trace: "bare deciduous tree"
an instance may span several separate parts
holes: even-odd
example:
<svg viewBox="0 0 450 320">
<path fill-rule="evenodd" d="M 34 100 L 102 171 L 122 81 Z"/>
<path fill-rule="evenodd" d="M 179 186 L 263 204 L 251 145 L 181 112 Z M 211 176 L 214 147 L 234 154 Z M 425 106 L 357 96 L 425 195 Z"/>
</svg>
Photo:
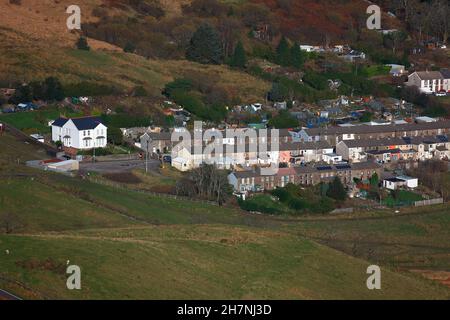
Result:
<svg viewBox="0 0 450 320">
<path fill-rule="evenodd" d="M 442 39 L 443 43 L 447 43 L 448 38 L 450 30 L 450 6 L 448 0 L 434 0 L 431 5 L 430 15 L 434 16 L 429 20 L 431 23 L 430 29 L 439 37 Z"/>
<path fill-rule="evenodd" d="M 8 234 L 12 233 L 18 229 L 22 228 L 23 224 L 21 220 L 16 214 L 9 212 L 4 212 L 0 214 L 0 229 L 4 230 L 5 233 Z"/>
<path fill-rule="evenodd" d="M 231 192 L 231 188 L 228 182 L 226 172 L 222 170 L 218 170 L 214 165 L 202 165 L 202 166 L 192 171 L 186 179 L 180 180 L 177 184 L 176 189 L 177 195 L 190 196 L 196 196 L 203 199 L 207 199 L 215 201 L 221 206 L 227 199 Z"/>
</svg>

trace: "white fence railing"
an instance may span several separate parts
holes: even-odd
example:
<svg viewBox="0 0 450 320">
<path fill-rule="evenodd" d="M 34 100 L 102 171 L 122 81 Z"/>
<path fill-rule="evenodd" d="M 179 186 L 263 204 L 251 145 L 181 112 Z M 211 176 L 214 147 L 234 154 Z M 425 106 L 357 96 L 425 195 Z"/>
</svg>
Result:
<svg viewBox="0 0 450 320">
<path fill-rule="evenodd" d="M 435 198 L 437 199 L 433 199 L 427 200 L 417 201 L 414 203 L 415 207 L 426 206 L 440 204 L 444 203 L 444 202 L 443 198 Z"/>
</svg>

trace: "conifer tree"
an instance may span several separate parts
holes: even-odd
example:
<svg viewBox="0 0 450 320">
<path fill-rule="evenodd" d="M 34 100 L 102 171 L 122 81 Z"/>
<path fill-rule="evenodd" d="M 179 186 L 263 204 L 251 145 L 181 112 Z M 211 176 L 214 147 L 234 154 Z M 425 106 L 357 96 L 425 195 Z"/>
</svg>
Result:
<svg viewBox="0 0 450 320">
<path fill-rule="evenodd" d="M 186 52 L 186 59 L 204 64 L 221 64 L 223 59 L 223 48 L 221 40 L 219 35 L 217 31 L 213 28 L 207 24 L 202 24 L 197 30 L 194 34 L 191 40 Z"/>
<path fill-rule="evenodd" d="M 245 50 L 241 41 L 239 41 L 236 47 L 233 55 L 231 59 L 230 64 L 233 67 L 242 68 L 246 68 L 245 67 L 247 63 L 247 59 Z"/>
<path fill-rule="evenodd" d="M 290 47 L 288 42 L 286 38 L 283 36 L 278 46 L 276 51 L 277 53 L 277 63 L 281 65 L 282 66 L 289 66 L 291 62 L 290 51 Z"/>
<path fill-rule="evenodd" d="M 327 196 L 333 199 L 340 201 L 344 201 L 346 198 L 347 194 L 343 184 L 342 183 L 339 177 L 335 177 L 331 183 L 329 184 L 329 188 L 327 192 Z"/>
<path fill-rule="evenodd" d="M 88 51 L 90 50 L 90 48 L 89 46 L 86 38 L 82 36 L 81 35 L 76 44 L 76 45 L 79 50 L 83 50 Z"/>
<path fill-rule="evenodd" d="M 299 44 L 295 42 L 291 49 L 290 56 L 291 54 L 291 65 L 294 67 L 299 69 L 302 68 L 305 62 L 305 53 L 301 50 Z"/>
</svg>

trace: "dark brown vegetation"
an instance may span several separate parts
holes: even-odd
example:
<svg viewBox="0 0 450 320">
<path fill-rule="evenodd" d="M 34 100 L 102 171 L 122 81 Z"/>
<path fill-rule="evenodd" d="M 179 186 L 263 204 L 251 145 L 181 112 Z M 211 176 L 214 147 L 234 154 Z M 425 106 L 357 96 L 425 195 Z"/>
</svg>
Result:
<svg viewBox="0 0 450 320">
<path fill-rule="evenodd" d="M 215 201 L 221 206 L 228 198 L 232 191 L 227 179 L 227 174 L 225 171 L 219 170 L 213 165 L 204 165 L 199 168 L 195 169 L 186 177 L 181 179 L 176 186 L 176 191 L 177 195 L 185 196 L 202 199 Z"/>
<path fill-rule="evenodd" d="M 21 220 L 19 216 L 13 213 L 9 212 L 3 212 L 1 213 L 0 214 L 0 231 L 2 231 L 8 234 L 15 232 L 23 227 L 24 227 L 24 223 Z"/>
<path fill-rule="evenodd" d="M 444 198 L 444 202 L 450 200 L 450 175 L 447 161 L 429 160 L 430 161 L 420 162 L 418 168 L 410 170 L 411 175 L 419 178 L 420 183 L 431 189 L 431 190 L 440 194 Z"/>
<path fill-rule="evenodd" d="M 142 180 L 132 173 L 130 172 L 126 172 L 122 173 L 114 173 L 104 174 L 103 176 L 107 179 L 116 182 L 128 184 L 138 184 L 142 182 Z"/>
</svg>

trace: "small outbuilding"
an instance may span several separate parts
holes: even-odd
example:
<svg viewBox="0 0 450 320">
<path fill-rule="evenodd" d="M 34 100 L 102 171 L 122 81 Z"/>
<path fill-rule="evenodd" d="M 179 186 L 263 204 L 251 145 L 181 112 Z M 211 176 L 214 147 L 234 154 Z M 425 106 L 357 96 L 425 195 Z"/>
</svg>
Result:
<svg viewBox="0 0 450 320">
<path fill-rule="evenodd" d="M 418 187 L 418 178 L 415 178 L 407 176 L 402 175 L 397 177 L 387 178 L 383 180 L 383 187 L 390 190 L 397 190 L 403 188 L 414 189 Z"/>
</svg>

